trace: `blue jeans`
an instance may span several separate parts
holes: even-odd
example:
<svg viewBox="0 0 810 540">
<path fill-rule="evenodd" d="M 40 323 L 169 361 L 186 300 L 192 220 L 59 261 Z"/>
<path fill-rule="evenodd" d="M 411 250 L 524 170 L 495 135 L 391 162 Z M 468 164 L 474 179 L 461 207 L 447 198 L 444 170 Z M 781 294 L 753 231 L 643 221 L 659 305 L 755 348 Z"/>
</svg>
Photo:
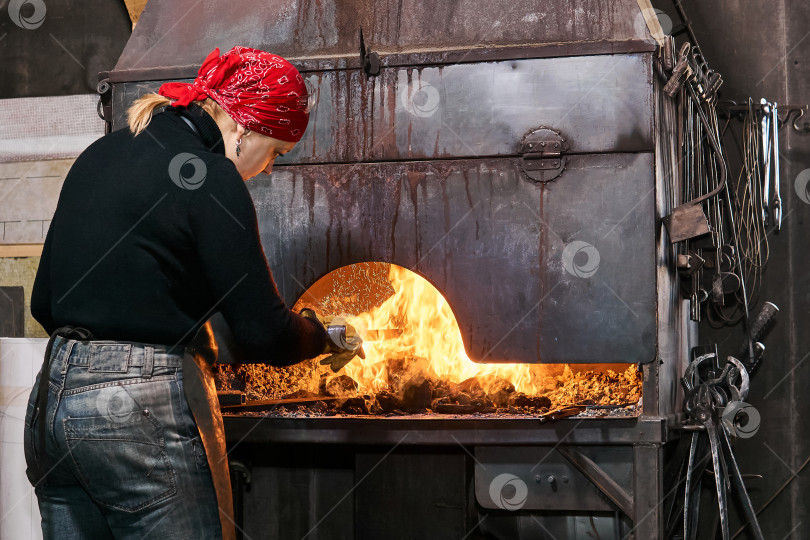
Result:
<svg viewBox="0 0 810 540">
<path fill-rule="evenodd" d="M 111 341 L 78 341 L 57 337 L 54 342 L 47 382 L 49 386 L 47 408 L 43 418 L 37 408 L 37 389 L 44 375 L 40 373 L 29 400 L 25 423 L 25 455 L 28 467 L 27 473 L 38 497 L 44 539 L 164 538 L 219 539 L 221 535 L 216 496 L 203 445 L 183 392 L 182 355 L 169 353 L 159 346 Z M 41 456 L 38 421 L 47 421 L 45 452 Z"/>
</svg>

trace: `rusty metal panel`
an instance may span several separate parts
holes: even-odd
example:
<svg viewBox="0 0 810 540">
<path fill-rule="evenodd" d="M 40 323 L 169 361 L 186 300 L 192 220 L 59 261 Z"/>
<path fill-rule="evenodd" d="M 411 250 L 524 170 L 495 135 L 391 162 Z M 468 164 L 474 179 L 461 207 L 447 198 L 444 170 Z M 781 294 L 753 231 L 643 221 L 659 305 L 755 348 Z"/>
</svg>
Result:
<svg viewBox="0 0 810 540">
<path fill-rule="evenodd" d="M 271 177 L 248 182 L 256 206 L 265 250 L 283 296 L 291 306 L 314 281 L 334 269 L 358 261 L 388 261 L 416 271 L 431 281 L 446 296 L 458 320 L 468 355 L 475 361 L 536 363 L 649 362 L 655 357 L 656 300 L 653 156 L 649 153 L 570 155 L 567 169 L 560 178 L 544 186 L 525 180 L 517 158 L 278 167 Z"/>
<path fill-rule="evenodd" d="M 317 93 L 306 135 L 289 155 L 278 159 L 277 164 L 346 162 L 507 155 L 519 155 L 522 137 L 539 126 L 552 127 L 566 137 L 571 153 L 630 152 L 653 150 L 653 109 L 651 55 L 631 54 L 521 60 L 440 67 L 383 69 L 378 77 L 368 79 L 361 70 L 332 71 L 310 74 L 306 77 Z M 124 127 L 124 109 L 138 96 L 158 88 L 161 82 L 117 84 L 113 96 L 114 128 Z"/>
<path fill-rule="evenodd" d="M 381 55 L 384 66 L 387 57 L 402 53 L 422 54 L 429 62 L 437 61 L 430 51 L 450 53 L 449 60 L 455 62 L 470 61 L 478 50 L 492 52 L 507 46 L 533 50 L 552 45 L 558 54 L 560 44 L 586 44 L 591 52 L 619 52 L 625 44 L 633 43 L 636 50 L 651 50 L 648 33 L 635 0 L 569 0 L 562 2 L 535 2 L 525 7 L 508 0 L 454 0 L 439 2 L 426 2 L 422 0 L 263 0 L 231 0 L 226 5 L 217 0 L 204 0 L 192 3 L 173 0 L 150 0 L 114 70 L 119 73 L 131 70 L 199 65 L 204 57 L 215 47 L 225 50 L 235 45 L 249 46 L 273 52 L 318 69 L 357 67 L 359 63 L 359 28 L 363 28 L 367 46 Z"/>
<path fill-rule="evenodd" d="M 362 71 L 325 72 L 307 77 L 317 92 L 307 135 L 291 153 L 277 164 L 511 155 L 519 154 L 522 137 L 537 127 L 547 126 L 559 131 L 567 139 L 572 153 L 649 151 L 653 150 L 652 117 L 651 57 L 647 54 L 633 54 L 535 59 L 458 65 L 446 67 L 383 69 L 378 77 L 367 79 Z"/>
</svg>

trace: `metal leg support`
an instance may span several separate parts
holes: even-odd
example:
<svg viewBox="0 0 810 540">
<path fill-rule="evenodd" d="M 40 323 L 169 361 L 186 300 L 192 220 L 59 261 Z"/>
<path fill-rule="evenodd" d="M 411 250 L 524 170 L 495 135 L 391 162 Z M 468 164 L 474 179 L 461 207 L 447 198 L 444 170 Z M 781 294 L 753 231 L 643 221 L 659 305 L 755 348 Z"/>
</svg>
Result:
<svg viewBox="0 0 810 540">
<path fill-rule="evenodd" d="M 635 445 L 634 450 L 634 492 L 633 496 L 634 508 L 632 539 L 643 539 L 662 538 L 664 534 L 664 513 L 663 502 L 660 498 L 663 491 L 663 450 L 661 445 Z"/>
</svg>

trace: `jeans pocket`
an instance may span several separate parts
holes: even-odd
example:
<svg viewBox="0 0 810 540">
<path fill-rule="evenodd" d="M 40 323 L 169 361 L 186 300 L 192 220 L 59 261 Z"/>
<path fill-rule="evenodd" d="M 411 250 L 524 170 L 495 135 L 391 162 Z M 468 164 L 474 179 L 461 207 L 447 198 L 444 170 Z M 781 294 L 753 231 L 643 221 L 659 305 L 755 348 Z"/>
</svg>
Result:
<svg viewBox="0 0 810 540">
<path fill-rule="evenodd" d="M 162 426 L 148 410 L 137 411 L 125 418 L 112 417 L 68 418 L 64 419 L 65 436 L 69 453 L 80 481 L 96 502 L 107 507 L 129 512 L 143 510 L 172 496 L 177 492 L 174 469 L 167 455 Z"/>
</svg>

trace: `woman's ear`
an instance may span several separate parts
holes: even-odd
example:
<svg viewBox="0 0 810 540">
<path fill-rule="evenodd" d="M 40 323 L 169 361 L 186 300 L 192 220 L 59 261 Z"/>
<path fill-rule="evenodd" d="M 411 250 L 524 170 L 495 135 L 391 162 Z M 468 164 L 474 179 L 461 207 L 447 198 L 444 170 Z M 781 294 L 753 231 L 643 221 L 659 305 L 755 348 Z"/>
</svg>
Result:
<svg viewBox="0 0 810 540">
<path fill-rule="evenodd" d="M 236 135 L 238 139 L 240 139 L 244 136 L 251 132 L 240 124 L 236 122 Z"/>
</svg>

